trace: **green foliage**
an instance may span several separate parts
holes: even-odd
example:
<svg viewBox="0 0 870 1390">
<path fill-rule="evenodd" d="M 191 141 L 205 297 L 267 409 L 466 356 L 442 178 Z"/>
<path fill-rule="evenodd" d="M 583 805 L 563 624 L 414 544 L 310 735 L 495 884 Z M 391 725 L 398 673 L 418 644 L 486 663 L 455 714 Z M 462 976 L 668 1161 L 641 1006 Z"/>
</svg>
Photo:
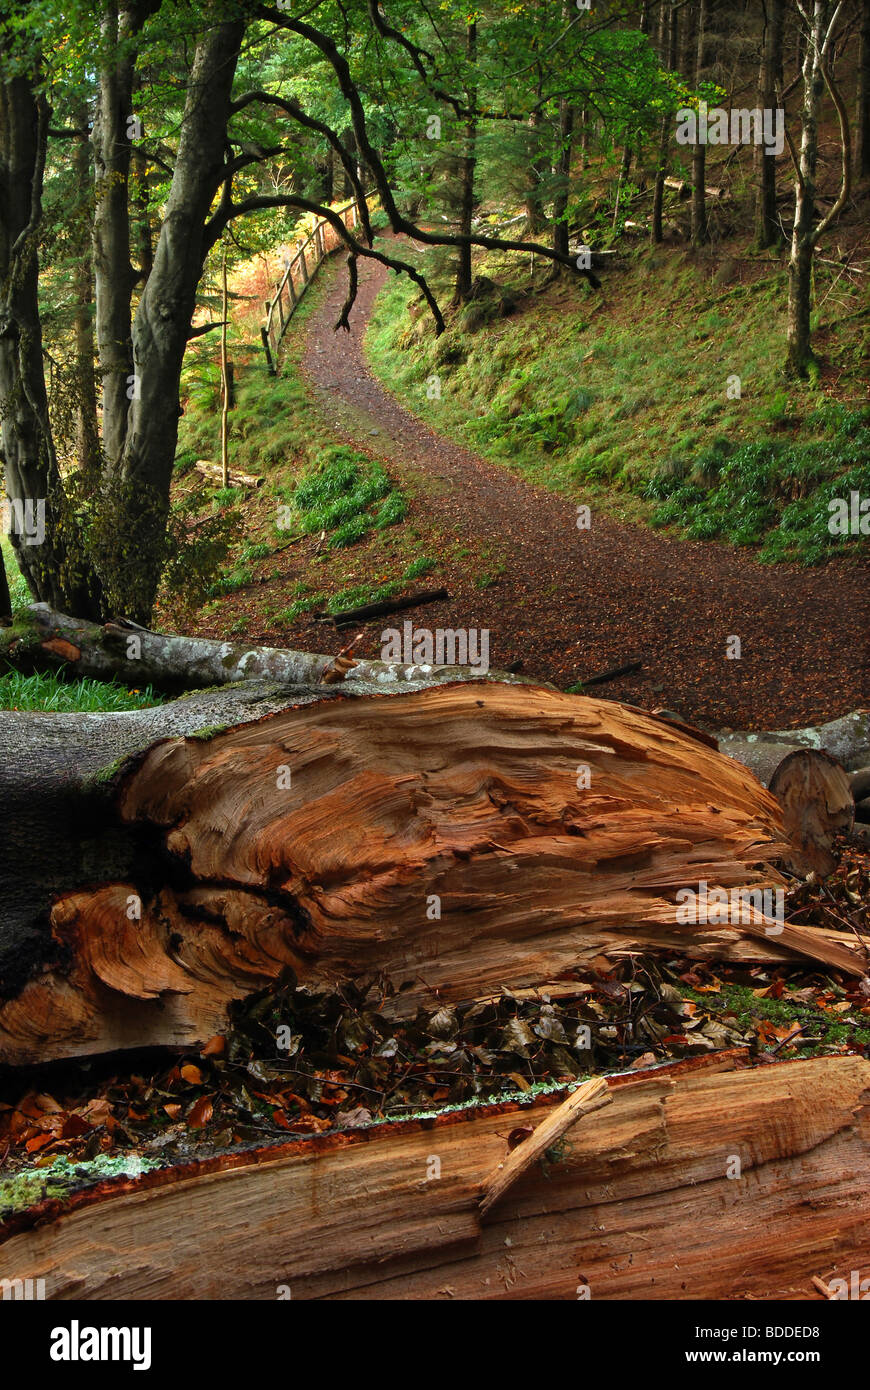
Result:
<svg viewBox="0 0 870 1390">
<path fill-rule="evenodd" d="M 436 567 L 438 562 L 431 558 L 420 556 L 409 564 L 403 573 L 402 578 L 407 581 L 411 581 L 424 575 Z"/>
<path fill-rule="evenodd" d="M 302 477 L 293 494 L 293 504 L 298 513 L 301 530 L 306 533 L 328 532 L 330 548 L 340 548 L 354 544 L 375 527 L 380 528 L 404 517 L 406 504 L 400 493 L 394 490 L 381 464 L 371 462 L 363 455 L 345 446 L 332 446 L 321 451 L 314 468 Z M 391 519 L 384 522 L 385 509 Z"/>
<path fill-rule="evenodd" d="M 766 440 L 739 444 L 722 439 L 696 457 L 693 468 L 685 458 L 656 473 L 644 489 L 647 497 L 660 501 L 651 518 L 654 525 L 679 525 L 693 539 L 724 537 L 737 545 L 759 545 L 761 561 L 799 560 L 810 565 L 860 542 L 861 537 L 832 535 L 828 528 L 831 501 L 855 490 L 866 496 L 870 491 L 870 411 L 847 410 L 835 405 L 813 413 L 807 422 L 829 432 L 822 442 L 800 444 Z"/>
</svg>

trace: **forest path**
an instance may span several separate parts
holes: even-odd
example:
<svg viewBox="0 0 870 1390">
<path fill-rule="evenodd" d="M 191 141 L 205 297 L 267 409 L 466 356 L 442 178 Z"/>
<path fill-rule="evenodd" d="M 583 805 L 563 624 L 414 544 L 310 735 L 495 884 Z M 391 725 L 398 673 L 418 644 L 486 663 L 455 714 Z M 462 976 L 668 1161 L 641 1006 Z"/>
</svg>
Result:
<svg viewBox="0 0 870 1390">
<path fill-rule="evenodd" d="M 451 600 L 372 623 L 359 650 L 375 655 L 384 626 L 399 627 L 409 616 L 419 628 L 489 628 L 490 666 L 503 668 L 521 660 L 523 675 L 549 680 L 561 686 L 639 657 L 644 669 L 593 691 L 645 707 L 665 706 L 709 727 L 789 727 L 833 718 L 867 702 L 870 601 L 860 568 L 837 561 L 810 570 L 791 565 L 761 567 L 746 553 L 712 542 L 684 541 L 600 515 L 592 502 L 591 530 L 576 529 L 576 503 L 532 485 L 436 433 L 399 403 L 372 375 L 365 360 L 363 338 L 374 301 L 389 272 L 376 262 L 361 259 L 359 295 L 351 315 L 351 333 L 333 330 L 347 287 L 340 265 L 322 268 L 332 281 L 306 325 L 302 371 L 337 436 L 384 463 L 413 495 L 408 517 L 426 537 L 425 552 L 439 559 L 459 544 L 492 554 L 474 572 L 504 564 L 496 583 L 481 590 L 459 559 L 430 578 L 449 587 Z M 740 637 L 742 657 L 728 660 L 726 650 L 730 637 Z"/>
</svg>

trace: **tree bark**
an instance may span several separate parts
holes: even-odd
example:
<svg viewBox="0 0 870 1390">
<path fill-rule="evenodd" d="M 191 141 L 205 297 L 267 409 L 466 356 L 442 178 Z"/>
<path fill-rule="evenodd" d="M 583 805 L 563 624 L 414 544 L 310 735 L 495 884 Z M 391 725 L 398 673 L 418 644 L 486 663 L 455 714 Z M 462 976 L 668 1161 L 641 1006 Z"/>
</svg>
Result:
<svg viewBox="0 0 870 1390">
<path fill-rule="evenodd" d="M 705 185 L 706 171 L 706 143 L 699 140 L 693 147 L 692 170 L 691 235 L 693 245 L 697 247 L 707 242 L 709 238 Z M 697 42 L 694 75 L 695 86 L 699 86 L 705 67 L 705 47 L 707 20 L 708 0 L 698 0 L 697 11 Z"/>
<path fill-rule="evenodd" d="M 856 174 L 860 178 L 870 175 L 870 0 L 861 0 L 861 23 L 859 41 L 857 99 L 856 120 Z"/>
<path fill-rule="evenodd" d="M 758 85 L 758 105 L 763 110 L 776 108 L 778 104 L 777 93 L 782 83 L 782 54 L 785 8 L 784 0 L 766 0 L 766 15 L 763 36 L 763 44 Z M 760 250 L 780 245 L 784 237 L 777 211 L 776 190 L 776 156 L 760 144 L 756 149 L 755 159 L 757 183 L 755 213 L 755 246 Z"/>
<path fill-rule="evenodd" d="M 230 1003 L 269 983 L 288 965 L 311 986 L 382 974 L 399 990 L 384 1009 L 411 1013 L 424 999 L 465 1000 L 507 986 L 532 986 L 598 954 L 655 948 L 709 959 L 780 960 L 806 956 L 851 973 L 864 973 L 865 960 L 848 934 L 778 923 L 757 902 L 784 882 L 775 866 L 791 853 L 779 805 L 742 766 L 664 722 L 618 704 L 527 685 L 459 682 L 384 699 L 384 685 L 349 681 L 339 688 L 289 691 L 284 712 L 240 723 L 241 686 L 125 716 L 4 715 L 3 805 L 12 808 L 2 887 L 0 1061 L 15 1064 L 157 1044 L 191 1044 L 222 1030 Z M 720 888 L 731 906 L 696 923 L 676 908 L 686 887 L 702 902 Z"/>
<path fill-rule="evenodd" d="M 558 149 L 554 171 L 555 189 L 553 208 L 553 249 L 563 255 L 568 255 L 570 238 L 567 217 L 569 201 L 572 151 L 575 114 L 573 104 L 566 98 L 561 98 L 559 104 Z M 556 263 L 553 268 L 553 275 L 560 273 L 560 267 Z"/>
<path fill-rule="evenodd" d="M 162 569 L 164 537 L 180 410 L 179 388 L 181 367 L 196 303 L 196 291 L 212 241 L 205 227 L 213 201 L 223 179 L 226 131 L 233 80 L 244 30 L 243 21 L 219 23 L 203 32 L 194 55 L 173 178 L 151 272 L 140 299 L 132 330 L 133 356 L 136 390 L 132 400 L 124 402 L 125 429 L 122 453 L 110 467 L 121 531 L 113 533 L 109 510 L 103 532 L 106 571 L 110 574 L 110 610 L 140 622 L 148 622 Z"/>
<path fill-rule="evenodd" d="M 385 1299 L 504 1299 L 809 1300 L 818 1296 L 812 1279 L 845 1279 L 870 1265 L 870 1230 L 865 1216 L 870 1195 L 870 1063 L 853 1055 L 748 1067 L 744 1054 L 734 1052 L 683 1061 L 648 1072 L 607 1077 L 610 1104 L 567 1125 L 549 1162 L 527 1164 L 492 1209 L 482 1214 L 479 1201 L 501 1164 L 508 1164 L 566 1104 L 565 1092 L 366 1128 L 167 1167 L 121 1182 L 111 1180 L 62 1201 L 49 1198 L 0 1227 L 3 1270 L 7 1278 L 44 1276 L 48 1299 L 116 1300 L 121 1268 L 124 1299 L 276 1299 Z M 440 1159 L 437 1179 L 429 1172 L 433 1152 Z"/>
<path fill-rule="evenodd" d="M 464 126 L 463 151 L 459 166 L 460 182 L 459 231 L 463 237 L 470 237 L 473 229 L 472 224 L 475 202 L 475 185 L 477 130 L 477 119 L 471 115 Z M 473 276 L 471 244 L 467 242 L 458 248 L 455 289 L 453 302 L 455 306 L 464 303 L 471 297 Z M 477 24 L 473 21 L 468 24 L 466 34 L 466 56 L 471 69 L 476 62 L 477 48 Z M 467 94 L 468 109 L 473 111 L 477 103 L 476 87 L 472 87 Z"/>
<path fill-rule="evenodd" d="M 87 103 L 82 101 L 77 108 L 75 118 L 77 126 L 83 133 L 73 141 L 73 161 L 79 202 L 77 232 L 77 261 L 74 275 L 76 308 L 74 325 L 76 374 L 76 458 L 78 465 L 89 478 L 96 478 L 100 464 L 100 447 L 96 399 L 93 270 L 91 228 L 93 193 L 89 139 L 87 133 L 89 116 Z"/>
<path fill-rule="evenodd" d="M 100 28 L 101 47 L 105 55 L 99 73 L 99 91 L 93 132 L 94 176 L 93 264 L 95 281 L 96 337 L 102 386 L 102 446 L 111 467 L 116 467 L 124 446 L 133 374 L 131 295 L 137 276 L 131 265 L 129 179 L 132 147 L 131 127 L 135 56 L 132 41 L 142 24 L 139 5 L 103 0 Z"/>
<path fill-rule="evenodd" d="M 816 175 L 818 155 L 818 114 L 824 82 L 822 48 L 829 16 L 829 0 L 814 0 L 810 31 L 807 38 L 802 71 L 803 84 L 802 131 L 796 183 L 795 213 L 790 256 L 787 337 L 787 369 L 793 375 L 805 377 L 814 358 L 811 347 L 811 307 L 813 252 L 815 243 L 814 226 L 816 203 Z"/>
<path fill-rule="evenodd" d="M 663 241 L 663 211 L 664 189 L 668 163 L 668 154 L 672 125 L 672 117 L 669 113 L 662 117 L 660 132 L 658 157 L 654 187 L 653 206 L 651 220 L 651 239 L 657 244 Z M 659 49 L 661 65 L 669 70 L 674 68 L 676 56 L 677 24 L 675 6 L 675 0 L 662 0 L 659 29 Z"/>
<path fill-rule="evenodd" d="M 45 98 L 36 96 L 37 75 L 18 75 L 0 85 L 0 449 L 4 461 L 6 491 L 12 510 L 11 541 L 30 592 L 39 600 L 94 616 L 99 610 L 99 588 L 94 574 L 83 560 L 78 524 L 66 502 L 49 419 L 38 298 L 38 240 L 49 113 Z"/>
</svg>

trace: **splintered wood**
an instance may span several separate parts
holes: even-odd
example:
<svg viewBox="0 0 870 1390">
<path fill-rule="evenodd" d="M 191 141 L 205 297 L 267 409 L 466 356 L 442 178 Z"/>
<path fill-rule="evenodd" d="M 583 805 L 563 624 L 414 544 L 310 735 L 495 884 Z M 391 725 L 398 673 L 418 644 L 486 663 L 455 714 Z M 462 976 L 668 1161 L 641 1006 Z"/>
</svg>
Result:
<svg viewBox="0 0 870 1390">
<path fill-rule="evenodd" d="M 466 1000 L 510 986 L 532 987 L 600 954 L 657 948 L 710 958 L 780 960 L 802 955 L 851 972 L 864 973 L 861 952 L 844 933 L 778 923 L 754 908 L 725 921 L 681 921 L 678 894 L 775 890 L 784 882 L 776 867 L 791 853 L 781 808 L 748 770 L 673 726 L 618 704 L 524 685 L 462 683 L 403 695 L 327 698 L 209 736 L 165 739 L 131 760 L 113 795 L 118 830 L 142 845 L 136 880 L 93 883 L 54 895 L 50 919 L 58 957 L 0 1007 L 0 1059 L 17 1063 L 153 1044 L 190 1044 L 222 1030 L 229 1004 L 274 980 L 286 965 L 313 986 L 381 972 L 401 991 L 383 1007 L 412 1013 L 421 1002 Z"/>
<path fill-rule="evenodd" d="M 499 1105 L 287 1144 L 282 1148 L 224 1156 L 113 1183 L 63 1203 L 51 1201 L 26 1214 L 26 1226 L 0 1228 L 0 1257 L 7 1278 L 43 1278 L 50 1299 L 315 1299 L 819 1299 L 817 1279 L 829 1287 L 870 1265 L 870 1113 L 870 1062 L 858 1057 L 825 1057 L 743 1070 L 732 1053 L 607 1080 L 611 1105 L 564 1128 L 558 1148 L 543 1165 L 538 1152 L 485 1214 L 479 1205 L 491 1173 L 525 1149 L 564 1103 L 562 1095 L 542 1097 L 527 1106 Z M 516 1126 L 533 1131 L 516 1149 L 509 1147 Z"/>
</svg>

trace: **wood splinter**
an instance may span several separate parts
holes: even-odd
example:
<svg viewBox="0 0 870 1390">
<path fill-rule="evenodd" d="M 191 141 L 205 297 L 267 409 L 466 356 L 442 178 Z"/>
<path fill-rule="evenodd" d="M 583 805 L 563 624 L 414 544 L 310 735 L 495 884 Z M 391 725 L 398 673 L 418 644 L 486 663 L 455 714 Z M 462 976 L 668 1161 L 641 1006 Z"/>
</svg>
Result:
<svg viewBox="0 0 870 1390">
<path fill-rule="evenodd" d="M 482 1218 L 516 1181 L 584 1115 L 611 1104 L 612 1098 L 605 1077 L 596 1077 L 583 1083 L 537 1127 L 531 1136 L 510 1152 L 507 1158 L 494 1169 L 484 1182 L 479 1208 Z"/>
</svg>

